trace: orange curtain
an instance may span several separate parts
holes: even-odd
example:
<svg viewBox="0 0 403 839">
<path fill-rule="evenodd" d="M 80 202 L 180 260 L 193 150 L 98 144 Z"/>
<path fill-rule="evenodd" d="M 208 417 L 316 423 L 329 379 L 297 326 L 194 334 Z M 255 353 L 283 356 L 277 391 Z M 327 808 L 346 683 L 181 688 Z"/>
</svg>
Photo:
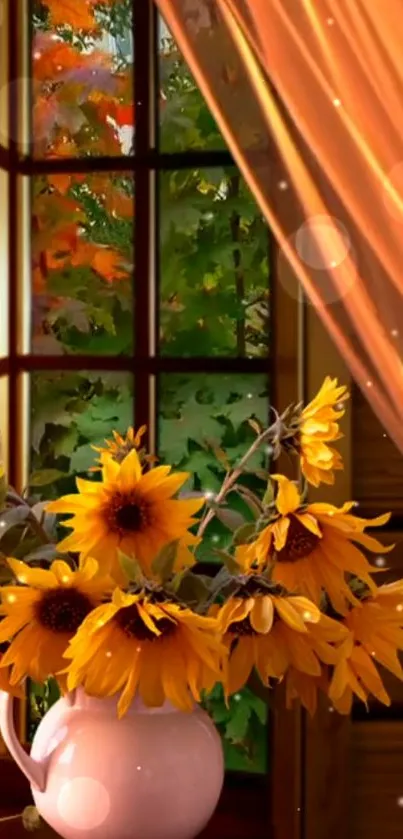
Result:
<svg viewBox="0 0 403 839">
<path fill-rule="evenodd" d="M 396 445 L 403 451 L 403 47 L 402 0 L 172 0 L 157 0 L 157 5 L 183 53 L 237 163 L 279 242 L 281 259 L 287 259 L 351 370 Z"/>
</svg>

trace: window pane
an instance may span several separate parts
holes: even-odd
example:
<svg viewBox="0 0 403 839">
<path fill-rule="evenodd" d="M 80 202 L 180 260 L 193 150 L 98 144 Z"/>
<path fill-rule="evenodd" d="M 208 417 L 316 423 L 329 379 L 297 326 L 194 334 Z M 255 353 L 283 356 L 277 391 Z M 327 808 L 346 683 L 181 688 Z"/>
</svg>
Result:
<svg viewBox="0 0 403 839">
<path fill-rule="evenodd" d="M 268 380 L 266 376 L 258 374 L 162 374 L 159 379 L 159 455 L 163 461 L 193 474 L 184 490 L 218 492 L 225 475 L 225 469 L 214 453 L 223 450 L 231 465 L 243 455 L 256 436 L 247 420 L 252 417 L 267 425 L 269 411 Z M 230 539 L 229 531 L 215 518 L 207 530 L 197 556 L 201 560 L 215 561 L 214 548 L 225 548 Z M 241 481 L 256 491 L 264 491 L 265 481 L 246 473 Z M 233 493 L 229 498 L 231 506 L 240 511 L 247 517 L 251 515 L 246 504 Z M 251 469 L 264 469 L 267 459 L 267 452 L 261 451 L 250 462 Z"/>
<path fill-rule="evenodd" d="M 214 493 L 218 492 L 226 472 L 213 452 L 223 451 L 231 465 L 243 455 L 256 436 L 246 420 L 253 417 L 266 424 L 269 412 L 268 381 L 266 376 L 251 374 L 241 375 L 197 374 L 191 375 L 165 374 L 159 378 L 159 455 L 163 461 L 193 474 L 183 491 L 209 490 Z M 267 710 L 265 704 L 248 687 L 233 696 L 227 710 L 221 690 L 217 686 L 207 700 L 207 707 L 216 723 L 223 740 L 227 769 L 255 772 L 265 772 L 267 763 Z M 198 551 L 198 558 L 203 561 L 217 561 L 213 548 L 225 549 L 230 540 L 230 532 L 215 518 L 205 533 L 204 544 Z M 239 481 L 257 491 L 264 491 L 265 481 L 247 473 Z M 251 516 L 250 510 L 238 496 L 233 493 L 229 497 L 230 506 L 240 512 L 247 518 Z M 249 463 L 252 469 L 267 467 L 267 453 L 263 451 Z"/>
<path fill-rule="evenodd" d="M 54 175 L 35 177 L 32 186 L 32 309 L 31 324 L 32 350 L 38 354 L 70 353 L 122 355 L 130 353 L 133 345 L 133 241 L 134 185 L 133 177 L 124 173 L 96 173 L 81 175 Z"/>
<path fill-rule="evenodd" d="M 222 149 L 226 147 L 214 120 L 171 34 L 163 20 L 161 18 L 159 26 L 160 126 L 160 149 L 164 152 L 175 152 L 193 149 Z"/>
<path fill-rule="evenodd" d="M 128 0 L 117 3 L 95 4 L 80 0 L 70 4 L 44 1 L 34 2 L 32 58 L 32 74 L 33 82 L 32 141 L 34 154 L 39 157 L 61 157 L 127 154 L 133 152 L 134 109 L 132 75 L 133 51 L 131 30 L 132 22 L 132 3 Z"/>
<path fill-rule="evenodd" d="M 8 174 L 0 169 L 0 194 L 4 197 L 0 204 L 0 359 L 8 355 L 8 296 L 9 274 L 9 247 L 8 238 L 9 230 L 8 207 L 7 194 L 8 196 Z"/>
<path fill-rule="evenodd" d="M 29 485 L 31 494 L 41 499 L 50 499 L 69 492 L 74 492 L 76 475 L 84 475 L 94 464 L 96 454 L 90 445 L 102 445 L 115 428 L 118 432 L 125 432 L 133 422 L 133 383 L 131 375 L 115 372 L 41 372 L 32 375 L 30 392 L 31 408 L 30 436 L 31 456 Z"/>
<path fill-rule="evenodd" d="M 268 355 L 269 327 L 269 236 L 267 227 L 248 189 L 235 169 L 214 168 L 165 172 L 160 174 L 160 350 L 162 354 L 174 356 L 209 356 L 214 355 L 252 357 Z"/>
</svg>

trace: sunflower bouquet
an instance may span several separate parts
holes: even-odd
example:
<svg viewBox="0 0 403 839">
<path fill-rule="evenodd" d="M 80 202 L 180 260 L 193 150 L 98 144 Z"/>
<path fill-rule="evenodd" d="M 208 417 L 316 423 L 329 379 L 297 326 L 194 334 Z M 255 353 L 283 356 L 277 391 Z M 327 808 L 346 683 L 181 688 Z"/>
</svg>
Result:
<svg viewBox="0 0 403 839">
<path fill-rule="evenodd" d="M 250 420 L 257 437 L 236 466 L 229 466 L 217 496 L 180 492 L 190 475 L 160 464 L 142 446 L 144 427 L 123 437 L 116 433 L 98 452 L 91 479 L 76 478 L 77 492 L 34 507 L 3 483 L 0 518 L 1 598 L 0 642 L 3 651 L 0 666 L 0 689 L 20 693 L 26 677 L 40 683 L 54 677 L 63 693 L 82 687 L 92 697 L 117 697 L 119 717 L 125 714 L 137 694 L 147 706 L 160 706 L 167 700 L 186 712 L 220 684 L 227 700 L 258 675 L 265 688 L 284 681 L 288 706 L 297 698 L 313 714 L 321 691 L 339 713 L 349 713 L 354 695 L 366 703 L 370 696 L 390 704 L 377 663 L 403 679 L 403 671 L 396 653 L 403 648 L 403 581 L 377 587 L 375 571 L 367 556 L 389 551 L 365 529 L 386 524 L 388 515 L 369 520 L 356 516 L 354 501 L 339 507 L 306 499 L 309 485 L 332 484 L 343 465 L 339 452 L 331 445 L 340 437 L 339 425 L 349 393 L 329 376 L 310 405 L 292 405 L 266 429 Z M 297 482 L 273 469 L 261 498 L 242 483 L 243 472 L 254 454 L 269 445 L 273 464 L 284 453 L 294 459 L 303 479 Z M 205 568 L 197 558 L 208 526 L 216 515 L 231 529 L 229 548 L 216 551 L 218 561 Z M 249 504 L 250 520 L 239 522 L 239 515 L 231 516 L 231 495 L 237 487 Z M 70 516 L 58 522 L 71 532 L 59 542 L 46 523 L 55 513 Z M 14 556 L 4 549 L 11 539 Z"/>
</svg>

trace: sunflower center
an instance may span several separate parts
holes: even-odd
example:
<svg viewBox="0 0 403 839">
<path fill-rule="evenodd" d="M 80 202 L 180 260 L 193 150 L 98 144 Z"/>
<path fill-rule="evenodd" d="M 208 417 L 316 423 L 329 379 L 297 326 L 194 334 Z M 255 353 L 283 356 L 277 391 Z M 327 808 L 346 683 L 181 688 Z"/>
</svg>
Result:
<svg viewBox="0 0 403 839">
<path fill-rule="evenodd" d="M 281 550 L 276 553 L 276 558 L 278 562 L 295 562 L 310 555 L 317 546 L 321 538 L 305 528 L 303 524 L 294 516 L 290 514 L 290 523 L 287 535 L 287 540 L 285 545 Z"/>
<path fill-rule="evenodd" d="M 116 532 L 140 532 L 151 524 L 150 519 L 149 508 L 145 503 L 134 496 L 126 496 L 118 494 L 112 498 L 107 510 L 106 514 L 110 528 Z"/>
<path fill-rule="evenodd" d="M 116 522 L 119 528 L 120 529 L 137 531 L 141 529 L 144 519 L 143 509 L 135 503 L 128 503 L 116 511 Z"/>
<path fill-rule="evenodd" d="M 120 609 L 116 614 L 114 619 L 127 637 L 141 641 L 153 641 L 162 636 L 166 636 L 170 634 L 175 630 L 176 624 L 168 619 L 162 619 L 155 623 L 161 634 L 158 636 L 148 628 L 139 615 L 136 604 Z"/>
<path fill-rule="evenodd" d="M 41 625 L 57 633 L 75 633 L 85 618 L 93 608 L 93 603 L 86 595 L 74 588 L 56 588 L 45 591 L 42 595 L 36 606 L 36 618 Z"/>
<path fill-rule="evenodd" d="M 257 635 L 257 634 L 251 625 L 248 616 L 241 621 L 237 622 L 231 625 L 230 630 L 231 633 L 237 636 L 246 636 Z"/>
</svg>

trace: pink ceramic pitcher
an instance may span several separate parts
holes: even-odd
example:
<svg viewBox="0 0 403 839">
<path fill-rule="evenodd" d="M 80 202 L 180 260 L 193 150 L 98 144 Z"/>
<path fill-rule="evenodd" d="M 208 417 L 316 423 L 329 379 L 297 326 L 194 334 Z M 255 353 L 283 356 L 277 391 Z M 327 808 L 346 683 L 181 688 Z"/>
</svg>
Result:
<svg viewBox="0 0 403 839">
<path fill-rule="evenodd" d="M 0 692 L 0 728 L 4 741 L 15 760 L 30 782 L 34 801 L 42 817 L 65 839 L 194 839 L 213 815 L 221 792 L 224 771 L 222 748 L 219 736 L 209 716 L 197 706 L 192 713 L 180 712 L 168 703 L 157 709 L 147 708 L 136 698 L 126 716 L 118 721 L 115 700 L 90 698 L 79 689 L 54 703 L 37 729 L 29 756 L 25 753 L 16 736 L 13 720 L 13 699 L 8 693 Z"/>
</svg>

